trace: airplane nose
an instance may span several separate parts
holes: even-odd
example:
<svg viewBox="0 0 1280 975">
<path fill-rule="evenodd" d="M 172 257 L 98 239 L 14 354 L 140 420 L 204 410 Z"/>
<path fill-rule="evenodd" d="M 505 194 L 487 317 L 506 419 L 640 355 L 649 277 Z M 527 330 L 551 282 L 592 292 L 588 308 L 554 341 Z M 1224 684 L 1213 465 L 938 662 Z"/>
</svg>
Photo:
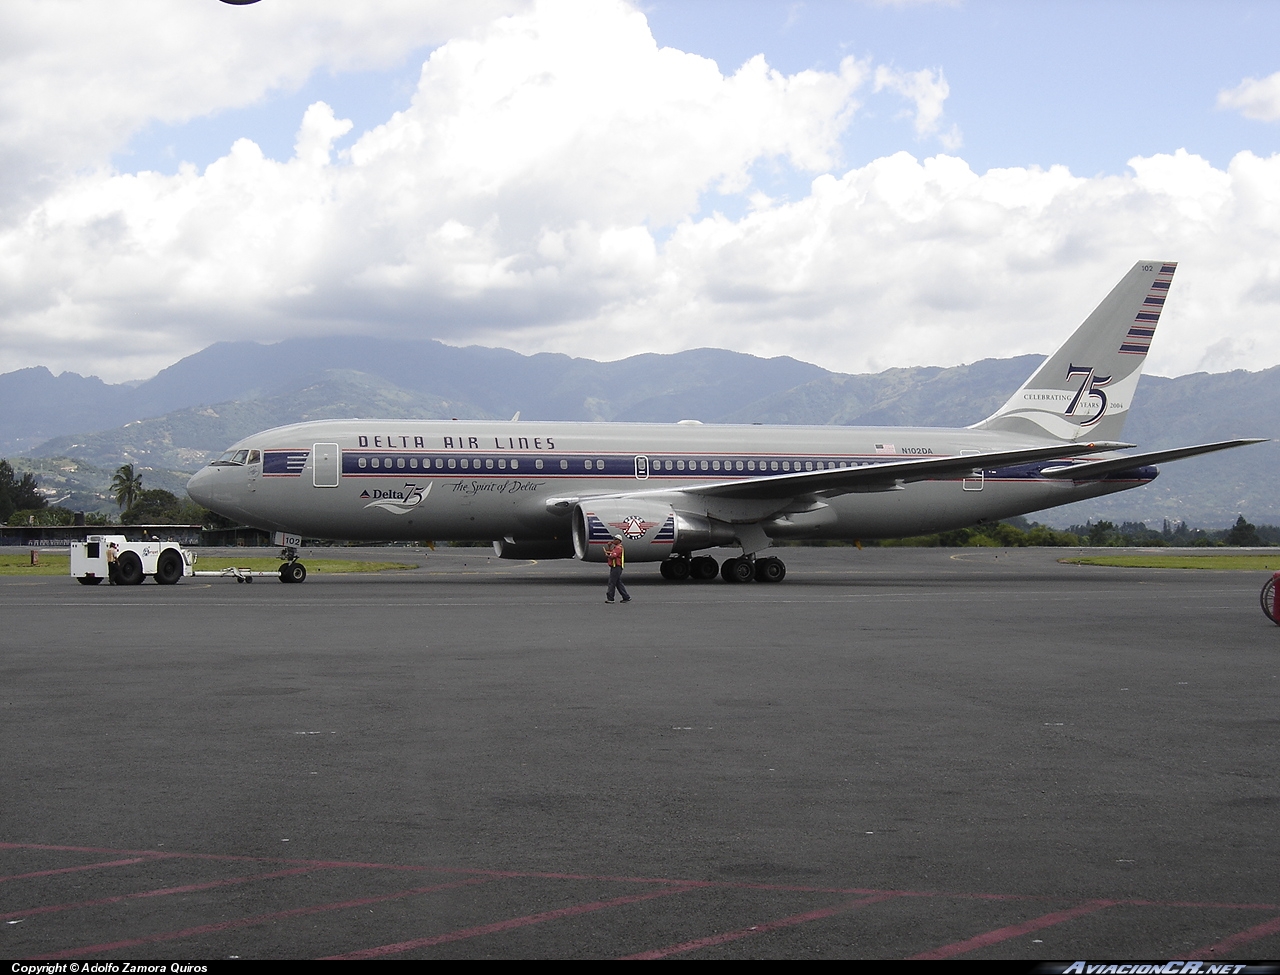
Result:
<svg viewBox="0 0 1280 975">
<path fill-rule="evenodd" d="M 186 488 L 188 495 L 198 504 L 209 509 L 213 500 L 212 487 L 212 478 L 213 472 L 211 468 L 206 467 L 191 477 Z"/>
</svg>

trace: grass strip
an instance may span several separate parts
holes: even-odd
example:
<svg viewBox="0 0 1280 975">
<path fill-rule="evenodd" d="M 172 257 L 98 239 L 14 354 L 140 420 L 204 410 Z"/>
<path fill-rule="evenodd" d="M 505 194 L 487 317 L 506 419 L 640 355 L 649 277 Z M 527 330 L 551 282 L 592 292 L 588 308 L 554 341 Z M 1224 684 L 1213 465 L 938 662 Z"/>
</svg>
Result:
<svg viewBox="0 0 1280 975">
<path fill-rule="evenodd" d="M 1241 571 L 1280 571 L 1280 551 L 1273 555 L 1116 555 L 1082 556 L 1059 559 L 1061 563 L 1118 567 L 1195 569 Z"/>
<path fill-rule="evenodd" d="M 29 552 L 17 554 L 0 554 L 0 576 L 70 576 L 70 560 L 68 555 L 39 553 L 39 565 L 31 566 Z M 378 572 L 414 569 L 420 566 L 411 563 L 391 562 L 378 562 L 337 559 L 302 559 L 309 573 L 333 574 Z M 282 563 L 280 559 L 255 557 L 241 559 L 199 556 L 194 567 L 199 571 L 217 571 L 231 567 L 270 572 L 276 572 Z"/>
</svg>

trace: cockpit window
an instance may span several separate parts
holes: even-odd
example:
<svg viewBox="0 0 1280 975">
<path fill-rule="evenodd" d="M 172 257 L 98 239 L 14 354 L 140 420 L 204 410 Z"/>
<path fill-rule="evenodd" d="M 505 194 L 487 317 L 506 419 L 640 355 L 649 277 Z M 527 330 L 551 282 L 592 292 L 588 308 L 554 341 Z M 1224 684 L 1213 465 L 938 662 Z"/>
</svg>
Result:
<svg viewBox="0 0 1280 975">
<path fill-rule="evenodd" d="M 211 462 L 210 466 L 241 466 L 245 464 L 249 454 L 249 450 L 228 450 L 217 459 Z"/>
<path fill-rule="evenodd" d="M 255 449 L 250 451 L 248 456 L 247 463 L 251 464 L 257 464 L 261 462 L 261 455 L 260 451 Z"/>
</svg>

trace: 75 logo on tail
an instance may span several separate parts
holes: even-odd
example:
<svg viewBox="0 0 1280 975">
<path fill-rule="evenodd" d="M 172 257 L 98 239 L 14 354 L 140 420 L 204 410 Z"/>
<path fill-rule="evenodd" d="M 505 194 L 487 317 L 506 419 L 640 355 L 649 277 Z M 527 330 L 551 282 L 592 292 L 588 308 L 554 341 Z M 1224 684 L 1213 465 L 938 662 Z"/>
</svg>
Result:
<svg viewBox="0 0 1280 975">
<path fill-rule="evenodd" d="M 1105 414 L 1108 400 L 1103 388 L 1112 381 L 1112 376 L 1100 377 L 1095 375 L 1095 369 L 1091 366 L 1077 366 L 1070 364 L 1066 377 L 1068 381 L 1077 376 L 1083 377 L 1081 385 L 1065 411 L 1065 416 L 1073 416 L 1085 397 L 1095 397 L 1098 401 L 1098 411 L 1089 419 L 1081 422 L 1081 426 L 1091 425 L 1101 420 Z"/>
</svg>

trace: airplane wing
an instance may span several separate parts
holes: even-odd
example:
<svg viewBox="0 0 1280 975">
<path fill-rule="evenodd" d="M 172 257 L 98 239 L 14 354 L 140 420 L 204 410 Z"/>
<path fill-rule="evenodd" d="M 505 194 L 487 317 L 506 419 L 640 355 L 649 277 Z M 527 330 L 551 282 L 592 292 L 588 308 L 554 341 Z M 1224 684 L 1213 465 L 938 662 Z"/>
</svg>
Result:
<svg viewBox="0 0 1280 975">
<path fill-rule="evenodd" d="M 592 499 L 678 494 L 737 500 L 782 500 L 804 496 L 831 496 L 862 491 L 893 490 L 898 484 L 940 477 L 970 474 L 974 471 L 1068 457 L 1133 446 L 1114 442 L 1070 443 L 960 455 L 934 456 L 849 467 L 771 475 L 749 479 L 720 480 L 682 486 L 585 495 Z M 547 500 L 547 508 L 565 511 L 584 497 L 556 497 Z"/>
<path fill-rule="evenodd" d="M 1244 445 L 1266 442 L 1267 438 L 1248 438 L 1191 446 L 1060 467 L 1043 469 L 1040 473 L 1042 477 L 1063 479 L 1082 480 L 1096 479 L 1114 473 Z"/>
</svg>

